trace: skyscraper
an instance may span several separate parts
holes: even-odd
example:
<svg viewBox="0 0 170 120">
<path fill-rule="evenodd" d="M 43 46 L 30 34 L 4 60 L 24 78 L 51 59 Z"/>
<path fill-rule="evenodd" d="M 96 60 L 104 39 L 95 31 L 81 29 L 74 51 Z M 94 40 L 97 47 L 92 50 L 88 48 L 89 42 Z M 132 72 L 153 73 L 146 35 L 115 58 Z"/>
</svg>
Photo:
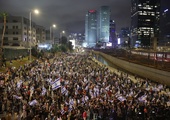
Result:
<svg viewBox="0 0 170 120">
<path fill-rule="evenodd" d="M 158 37 L 159 33 L 159 29 L 160 13 L 160 0 L 131 0 L 131 35 L 131 46 L 139 46 L 137 45 L 146 46 L 151 46 L 151 38 L 154 37 Z"/>
<path fill-rule="evenodd" d="M 96 45 L 97 35 L 97 11 L 95 10 L 89 10 L 87 14 L 86 13 L 85 24 L 85 39 L 88 46 L 89 47 L 94 47 Z"/>
<path fill-rule="evenodd" d="M 116 37 L 116 28 L 115 21 L 114 20 L 110 20 L 110 35 L 109 42 L 111 42 L 113 47 L 114 46 L 115 46 L 117 42 Z"/>
<path fill-rule="evenodd" d="M 170 1 L 164 0 L 162 0 L 161 3 L 160 18 L 160 30 L 159 41 L 159 45 L 162 46 L 170 46 Z"/>
<path fill-rule="evenodd" d="M 97 35 L 98 41 L 105 43 L 109 42 L 109 38 L 110 30 L 109 31 L 110 27 L 110 13 L 111 11 L 109 6 L 101 6 L 99 10 L 98 16 L 97 29 Z"/>
</svg>

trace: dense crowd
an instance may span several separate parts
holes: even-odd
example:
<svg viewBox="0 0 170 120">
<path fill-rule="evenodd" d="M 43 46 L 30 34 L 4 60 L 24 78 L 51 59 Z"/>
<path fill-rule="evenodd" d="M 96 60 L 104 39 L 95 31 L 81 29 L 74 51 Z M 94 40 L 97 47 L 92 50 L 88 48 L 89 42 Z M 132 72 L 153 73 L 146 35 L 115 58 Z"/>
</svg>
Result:
<svg viewBox="0 0 170 120">
<path fill-rule="evenodd" d="M 57 56 L 52 59 L 37 60 L 31 63 L 17 69 L 15 68 L 9 68 L 4 75 L 5 77 L 4 89 L 0 95 L 0 109 L 3 113 L 4 117 L 0 118 L 3 120 L 15 120 L 19 119 L 24 120 L 168 120 L 170 117 L 170 93 L 165 85 L 163 85 L 139 78 L 136 78 L 137 82 L 135 83 L 131 81 L 127 74 L 120 71 L 119 75 L 113 72 L 104 65 L 100 65 L 92 59 L 95 59 L 88 54 L 62 54 L 61 56 Z"/>
</svg>

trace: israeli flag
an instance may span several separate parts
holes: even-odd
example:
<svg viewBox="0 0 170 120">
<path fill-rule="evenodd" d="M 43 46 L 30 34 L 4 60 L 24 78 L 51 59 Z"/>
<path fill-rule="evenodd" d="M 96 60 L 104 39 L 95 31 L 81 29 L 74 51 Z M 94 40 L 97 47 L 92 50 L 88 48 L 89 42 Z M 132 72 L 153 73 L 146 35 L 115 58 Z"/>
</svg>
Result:
<svg viewBox="0 0 170 120">
<path fill-rule="evenodd" d="M 40 93 L 44 96 L 46 92 L 47 91 L 45 87 L 42 88 L 42 93 Z"/>
<path fill-rule="evenodd" d="M 145 102 L 147 97 L 147 95 L 144 95 L 140 97 L 137 99 L 141 102 Z"/>
<path fill-rule="evenodd" d="M 55 90 L 61 87 L 60 79 L 56 80 L 52 85 L 52 90 Z"/>
<path fill-rule="evenodd" d="M 29 105 L 32 106 L 37 104 L 38 103 L 37 100 L 34 100 L 30 102 Z"/>
<path fill-rule="evenodd" d="M 13 95 L 14 98 L 18 99 L 22 99 L 23 98 L 16 95 Z"/>
<path fill-rule="evenodd" d="M 68 111 L 71 112 L 73 108 L 71 107 L 69 107 Z"/>
<path fill-rule="evenodd" d="M 118 99 L 119 100 L 122 102 L 126 100 L 126 98 L 122 96 L 119 96 Z"/>
<path fill-rule="evenodd" d="M 62 110 L 60 111 L 63 116 L 65 113 L 65 112 L 66 111 Z"/>
<path fill-rule="evenodd" d="M 86 103 L 85 102 L 85 98 L 83 96 L 82 100 L 82 104 Z"/>
<path fill-rule="evenodd" d="M 56 82 L 60 80 L 60 78 L 55 79 L 53 82 L 51 79 L 50 84 L 52 85 Z"/>
<path fill-rule="evenodd" d="M 109 89 L 110 85 L 106 87 L 105 90 L 109 91 Z"/>
<path fill-rule="evenodd" d="M 17 88 L 20 88 L 22 83 L 23 83 L 21 79 L 17 84 Z"/>
<path fill-rule="evenodd" d="M 74 103 L 73 99 L 72 98 L 69 102 L 69 105 L 72 107 Z"/>
<path fill-rule="evenodd" d="M 64 94 L 67 92 L 67 89 L 64 87 L 61 88 L 61 93 Z"/>
<path fill-rule="evenodd" d="M 85 96 L 85 101 L 88 101 L 89 100 L 88 96 Z"/>
</svg>

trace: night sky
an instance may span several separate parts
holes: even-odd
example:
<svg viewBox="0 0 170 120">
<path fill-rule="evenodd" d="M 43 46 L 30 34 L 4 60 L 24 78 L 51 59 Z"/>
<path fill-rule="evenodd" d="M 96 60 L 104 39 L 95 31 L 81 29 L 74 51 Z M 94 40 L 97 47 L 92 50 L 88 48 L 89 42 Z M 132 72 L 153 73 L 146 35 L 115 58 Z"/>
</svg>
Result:
<svg viewBox="0 0 170 120">
<path fill-rule="evenodd" d="M 49 29 L 51 24 L 55 23 L 57 26 L 56 31 L 60 31 L 64 30 L 67 32 L 84 32 L 85 19 L 85 15 L 87 11 L 93 9 L 98 10 L 102 5 L 106 5 L 110 6 L 111 10 L 111 19 L 114 19 L 116 23 L 116 26 L 118 33 L 121 27 L 129 27 L 130 25 L 130 1 L 132 0 L 0 0 L 0 12 L 7 12 L 15 16 L 23 16 L 27 18 L 29 18 L 29 11 L 36 8 L 39 9 L 40 13 L 39 15 L 32 15 L 32 19 L 36 24 L 41 25 Z"/>
</svg>

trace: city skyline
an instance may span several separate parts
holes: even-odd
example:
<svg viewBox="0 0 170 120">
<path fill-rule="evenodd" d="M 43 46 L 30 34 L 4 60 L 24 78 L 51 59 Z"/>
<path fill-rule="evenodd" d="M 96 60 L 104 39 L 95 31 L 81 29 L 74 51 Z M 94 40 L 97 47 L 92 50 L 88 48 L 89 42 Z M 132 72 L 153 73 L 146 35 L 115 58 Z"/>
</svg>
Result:
<svg viewBox="0 0 170 120">
<path fill-rule="evenodd" d="M 12 15 L 17 16 L 22 16 L 28 18 L 30 10 L 36 8 L 40 10 L 40 15 L 37 16 L 33 15 L 32 20 L 38 24 L 43 26 L 47 29 L 49 29 L 51 24 L 57 24 L 57 30 L 65 30 L 69 32 L 84 32 L 85 27 L 84 22 L 85 24 L 85 15 L 87 11 L 92 9 L 97 10 L 101 7 L 100 6 L 106 5 L 110 6 L 111 10 L 111 19 L 114 19 L 117 25 L 117 31 L 118 31 L 123 27 L 130 26 L 130 1 L 132 0 L 125 0 L 127 1 L 121 0 L 104 0 L 106 1 L 100 0 L 83 0 L 85 1 L 76 0 L 72 1 L 68 0 L 61 1 L 63 0 L 50 0 L 50 2 L 45 0 L 36 0 L 38 1 L 31 0 L 27 1 L 13 0 L 10 0 L 6 1 L 0 1 L 0 12 L 6 12 Z"/>
</svg>

